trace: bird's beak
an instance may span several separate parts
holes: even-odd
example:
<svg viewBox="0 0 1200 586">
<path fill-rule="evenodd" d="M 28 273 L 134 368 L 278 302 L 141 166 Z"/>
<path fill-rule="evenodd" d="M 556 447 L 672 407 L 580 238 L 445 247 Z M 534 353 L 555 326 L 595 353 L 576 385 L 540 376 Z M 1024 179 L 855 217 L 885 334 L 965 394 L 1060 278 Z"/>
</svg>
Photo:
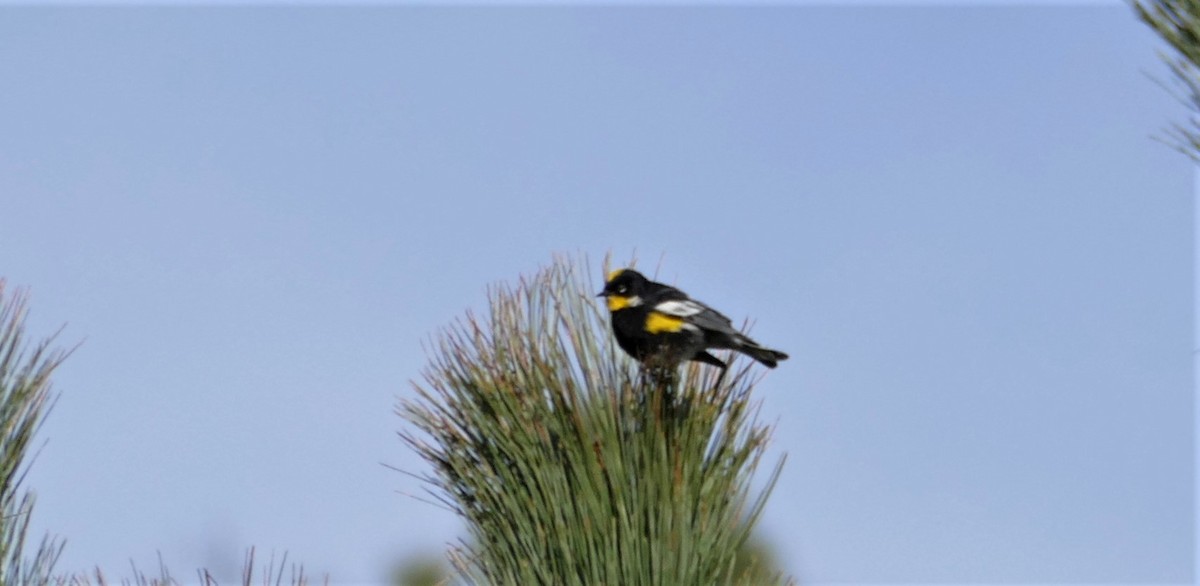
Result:
<svg viewBox="0 0 1200 586">
<path fill-rule="evenodd" d="M 605 297 L 607 296 L 607 292 L 606 291 L 602 291 L 595 296 L 597 297 Z"/>
</svg>

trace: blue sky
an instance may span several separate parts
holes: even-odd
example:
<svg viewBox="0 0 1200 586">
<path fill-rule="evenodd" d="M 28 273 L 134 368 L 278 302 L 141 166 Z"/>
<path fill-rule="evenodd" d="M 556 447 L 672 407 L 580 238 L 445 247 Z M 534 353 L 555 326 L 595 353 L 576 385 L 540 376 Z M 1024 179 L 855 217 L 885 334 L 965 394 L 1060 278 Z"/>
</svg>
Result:
<svg viewBox="0 0 1200 586">
<path fill-rule="evenodd" d="M 48 441 L 29 479 L 39 496 L 35 527 L 68 539 L 60 569 L 154 567 L 157 551 L 180 576 L 199 566 L 233 572 L 246 546 L 283 552 L 341 583 L 378 581 L 396 559 L 413 551 L 437 552 L 464 531 L 450 514 L 397 493 L 419 491 L 419 484 L 382 466 L 422 467 L 394 435 L 403 423 L 392 411 L 426 361 L 421 342 L 468 309 L 483 309 L 487 285 L 531 273 L 557 253 L 661 259 L 662 276 L 735 318 L 755 318 L 754 337 L 793 356 L 756 389 L 787 465 L 761 526 L 790 571 L 804 582 L 1191 582 L 1193 569 L 1192 170 L 1186 159 L 1151 138 L 1186 111 L 1152 80 L 1167 79 L 1154 38 L 1122 3 L 1088 7 L 859 6 L 454 8 L 450 7 L 0 7 L 0 275 L 32 291 L 32 334 L 47 334 L 66 322 L 63 344 L 85 341 L 57 375 L 60 398 L 42 433 Z"/>
</svg>

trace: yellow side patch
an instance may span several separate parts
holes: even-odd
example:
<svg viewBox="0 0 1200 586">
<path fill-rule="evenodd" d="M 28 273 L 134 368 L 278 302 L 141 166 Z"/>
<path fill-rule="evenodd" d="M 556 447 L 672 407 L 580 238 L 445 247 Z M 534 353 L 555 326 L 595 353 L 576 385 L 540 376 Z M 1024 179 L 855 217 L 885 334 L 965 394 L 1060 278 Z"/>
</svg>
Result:
<svg viewBox="0 0 1200 586">
<path fill-rule="evenodd" d="M 609 295 L 606 299 L 607 306 L 610 312 L 615 312 L 630 306 L 630 298 L 625 296 Z"/>
<path fill-rule="evenodd" d="M 681 318 L 651 311 L 648 316 L 645 325 L 645 330 L 650 333 L 660 333 L 665 332 L 672 333 L 680 331 L 683 328 L 684 320 Z"/>
</svg>

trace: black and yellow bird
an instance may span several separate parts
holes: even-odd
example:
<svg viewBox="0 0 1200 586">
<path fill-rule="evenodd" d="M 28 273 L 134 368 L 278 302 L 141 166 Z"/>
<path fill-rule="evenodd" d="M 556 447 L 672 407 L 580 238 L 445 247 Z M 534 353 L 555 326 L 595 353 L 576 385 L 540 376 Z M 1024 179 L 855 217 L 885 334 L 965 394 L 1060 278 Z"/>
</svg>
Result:
<svg viewBox="0 0 1200 586">
<path fill-rule="evenodd" d="M 734 329 L 729 318 L 704 304 L 689 298 L 685 293 L 673 287 L 652 281 L 632 269 L 618 269 L 608 274 L 604 288 L 598 296 L 605 297 L 615 338 L 622 349 L 641 363 L 659 366 L 673 366 L 687 360 L 695 360 L 725 369 L 726 364 L 710 353 L 708 349 L 727 349 L 740 352 L 771 368 L 788 358 L 787 354 L 763 346 Z"/>
</svg>

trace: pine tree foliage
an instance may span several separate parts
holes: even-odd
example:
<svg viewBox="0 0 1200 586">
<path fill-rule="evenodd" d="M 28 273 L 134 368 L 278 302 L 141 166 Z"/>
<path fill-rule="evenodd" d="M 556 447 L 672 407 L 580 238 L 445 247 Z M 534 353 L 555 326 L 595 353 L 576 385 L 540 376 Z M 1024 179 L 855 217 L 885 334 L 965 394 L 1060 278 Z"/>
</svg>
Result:
<svg viewBox="0 0 1200 586">
<path fill-rule="evenodd" d="M 1173 49 L 1174 54 L 1163 53 L 1162 58 L 1174 75 L 1175 86 L 1169 88 L 1191 111 L 1186 124 L 1175 124 L 1168 129 L 1166 142 L 1194 160 L 1200 163 L 1200 0 L 1157 0 L 1143 1 L 1137 0 L 1132 3 L 1139 18 L 1157 32 L 1162 39 Z"/>
<path fill-rule="evenodd" d="M 50 375 L 66 356 L 65 352 L 51 349 L 53 337 L 41 342 L 31 350 L 24 339 L 24 324 L 27 313 L 27 296 L 23 293 L 7 294 L 4 281 L 0 278 L 0 584 L 38 586 L 50 583 L 53 568 L 61 552 L 62 543 L 47 536 L 43 538 L 32 553 L 26 540 L 36 497 L 22 486 L 31 460 L 32 441 L 52 403 Z"/>
<path fill-rule="evenodd" d="M 562 258 L 533 277 L 490 290 L 490 315 L 467 314 L 437 337 L 415 399 L 401 403 L 398 412 L 413 425 L 400 434 L 434 469 L 424 476 L 432 495 L 465 520 L 471 537 L 451 550 L 451 559 L 467 583 L 495 585 L 645 585 L 786 583 L 773 569 L 765 582 L 762 570 L 738 556 L 782 467 L 782 460 L 773 467 L 760 491 L 750 485 L 769 438 L 770 427 L 757 422 L 750 394 L 756 381 L 748 364 L 736 361 L 722 380 L 715 368 L 695 365 L 683 366 L 674 377 L 644 373 L 610 341 L 606 316 L 592 297 L 598 288 L 585 276 L 592 273 Z"/>
<path fill-rule="evenodd" d="M 110 577 L 98 568 L 87 574 L 77 574 L 59 577 L 54 580 L 54 586 L 180 586 L 194 584 L 200 586 L 223 586 L 220 582 L 206 569 L 197 569 L 195 581 L 182 581 L 174 577 L 160 555 L 157 573 L 148 574 L 131 564 L 132 577 Z M 279 559 L 273 551 L 265 564 L 259 564 L 254 546 L 246 550 L 240 578 L 235 583 L 240 586 L 329 586 L 330 581 L 327 576 L 321 581 L 311 581 L 304 569 L 303 565 L 288 562 L 288 555 L 285 551 Z"/>
</svg>

